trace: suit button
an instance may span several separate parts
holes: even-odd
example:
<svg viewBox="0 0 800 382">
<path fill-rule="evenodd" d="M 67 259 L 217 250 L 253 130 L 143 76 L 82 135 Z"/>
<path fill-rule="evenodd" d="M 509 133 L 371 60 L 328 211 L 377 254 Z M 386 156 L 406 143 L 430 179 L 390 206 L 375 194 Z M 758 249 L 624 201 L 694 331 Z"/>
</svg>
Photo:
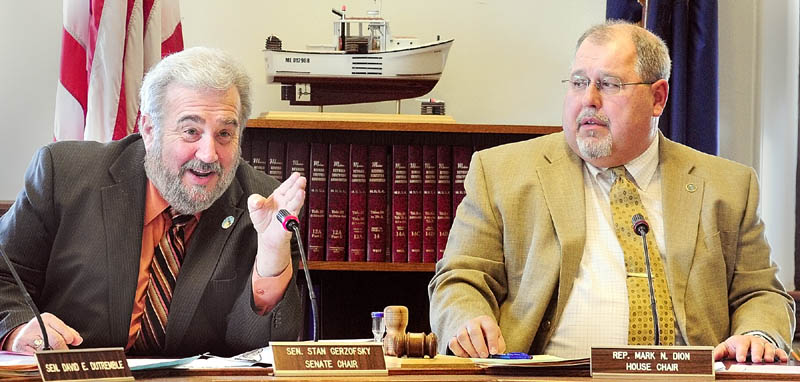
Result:
<svg viewBox="0 0 800 382">
<path fill-rule="evenodd" d="M 549 320 L 545 320 L 542 324 L 542 328 L 546 330 L 550 328 L 551 324 L 551 321 Z"/>
</svg>

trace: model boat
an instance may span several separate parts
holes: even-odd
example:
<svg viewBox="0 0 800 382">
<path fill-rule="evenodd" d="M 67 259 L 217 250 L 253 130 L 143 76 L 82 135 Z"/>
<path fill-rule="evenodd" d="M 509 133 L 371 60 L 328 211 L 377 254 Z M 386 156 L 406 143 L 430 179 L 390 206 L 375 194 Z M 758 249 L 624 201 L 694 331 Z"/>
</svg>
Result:
<svg viewBox="0 0 800 382">
<path fill-rule="evenodd" d="M 346 12 L 333 9 L 333 13 L 340 17 L 334 23 L 334 44 L 325 46 L 319 46 L 306 50 L 283 50 L 281 41 L 275 36 L 268 37 L 264 51 L 268 83 L 281 83 L 281 100 L 288 100 L 291 105 L 333 105 L 406 99 L 425 95 L 434 88 L 442 74 L 453 39 L 443 40 L 420 44 L 416 38 L 395 37 L 391 35 L 388 21 L 380 17 L 379 12 L 374 11 L 366 17 L 346 17 Z"/>
</svg>

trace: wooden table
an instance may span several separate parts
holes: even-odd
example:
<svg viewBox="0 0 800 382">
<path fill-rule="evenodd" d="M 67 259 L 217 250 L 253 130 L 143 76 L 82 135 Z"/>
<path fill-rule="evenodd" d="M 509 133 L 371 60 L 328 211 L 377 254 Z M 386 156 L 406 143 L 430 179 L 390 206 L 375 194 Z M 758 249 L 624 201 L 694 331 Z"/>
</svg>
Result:
<svg viewBox="0 0 800 382">
<path fill-rule="evenodd" d="M 228 381 L 301 381 L 305 382 L 372 381 L 406 381 L 455 382 L 459 381 L 476 382 L 573 381 L 589 381 L 593 379 L 588 376 L 588 370 L 576 372 L 571 372 L 571 376 L 537 375 L 487 375 L 483 369 L 472 367 L 457 368 L 449 367 L 447 368 L 415 368 L 389 369 L 389 376 L 366 376 L 362 377 L 354 376 L 328 377 L 277 377 L 271 376 L 271 368 L 244 368 L 183 370 L 179 369 L 168 369 L 133 372 L 135 379 L 141 381 L 213 381 L 217 382 Z M 793 380 L 800 381 L 800 375 L 765 374 L 733 373 L 717 374 L 717 380 L 779 381 Z M 0 382 L 35 381 L 40 381 L 39 375 L 30 377 L 0 378 Z M 800 363 L 790 361 L 790 365 L 800 365 Z"/>
</svg>

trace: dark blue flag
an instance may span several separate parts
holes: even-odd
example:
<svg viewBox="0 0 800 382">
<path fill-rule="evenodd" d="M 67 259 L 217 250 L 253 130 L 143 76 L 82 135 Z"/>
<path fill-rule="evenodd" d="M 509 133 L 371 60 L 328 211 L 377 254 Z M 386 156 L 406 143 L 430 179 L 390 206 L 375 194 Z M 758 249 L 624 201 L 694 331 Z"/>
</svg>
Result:
<svg viewBox="0 0 800 382">
<path fill-rule="evenodd" d="M 649 0 L 647 5 L 646 28 L 664 39 L 669 49 L 672 60 L 672 72 L 670 80 L 670 94 L 666 109 L 660 118 L 659 127 L 665 135 L 671 139 L 710 154 L 718 154 L 718 44 L 717 1 L 665 0 Z M 606 19 L 622 19 L 638 23 L 641 19 L 642 6 L 635 0 L 607 0 Z"/>
</svg>

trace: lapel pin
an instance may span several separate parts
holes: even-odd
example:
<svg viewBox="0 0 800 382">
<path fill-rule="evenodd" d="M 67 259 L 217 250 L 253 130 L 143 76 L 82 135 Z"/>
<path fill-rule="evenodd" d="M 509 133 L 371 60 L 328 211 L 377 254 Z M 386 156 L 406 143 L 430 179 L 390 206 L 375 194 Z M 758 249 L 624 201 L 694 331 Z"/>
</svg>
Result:
<svg viewBox="0 0 800 382">
<path fill-rule="evenodd" d="M 691 193 L 695 192 L 697 189 L 697 187 L 692 183 L 688 183 L 686 186 L 686 190 Z"/>
<path fill-rule="evenodd" d="M 228 216 L 222 221 L 221 226 L 223 229 L 227 229 L 233 225 L 234 221 L 234 217 L 232 216 Z"/>
</svg>

